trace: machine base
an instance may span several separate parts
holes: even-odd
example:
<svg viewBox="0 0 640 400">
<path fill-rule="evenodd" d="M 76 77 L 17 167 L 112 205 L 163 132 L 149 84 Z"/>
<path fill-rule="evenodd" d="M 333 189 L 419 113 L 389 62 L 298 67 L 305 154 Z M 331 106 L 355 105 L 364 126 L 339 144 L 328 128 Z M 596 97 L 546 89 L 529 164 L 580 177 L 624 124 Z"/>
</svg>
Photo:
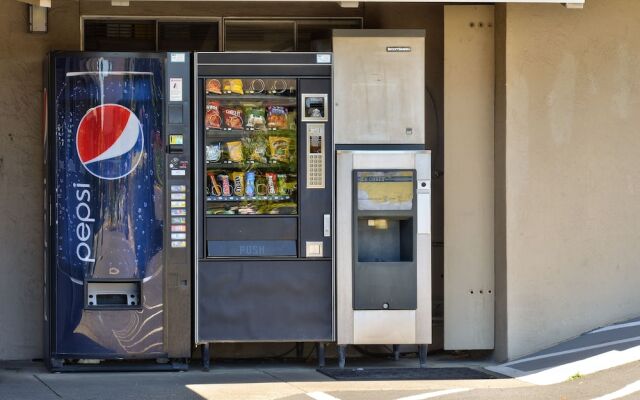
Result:
<svg viewBox="0 0 640 400">
<path fill-rule="evenodd" d="M 206 372 L 210 370 L 211 360 L 211 350 L 214 343 L 205 343 L 199 345 L 201 353 L 202 365 L 202 370 Z M 325 367 L 326 363 L 326 342 L 318 342 L 315 346 L 316 354 L 318 362 L 318 367 Z M 303 351 L 305 342 L 296 342 L 296 357 L 301 360 L 304 356 Z"/>
<path fill-rule="evenodd" d="M 139 372 L 162 371 L 187 371 L 189 368 L 189 359 L 170 359 L 166 362 L 160 363 L 153 360 L 95 360 L 98 362 L 89 364 L 71 363 L 65 362 L 64 359 L 53 358 L 49 360 L 49 370 L 52 372 Z"/>
<path fill-rule="evenodd" d="M 425 344 L 418 345 L 419 353 L 419 362 L 420 368 L 427 368 L 427 350 L 428 346 Z M 338 364 L 339 368 L 344 368 L 346 363 L 347 345 L 337 345 L 338 353 Z M 399 345 L 393 345 L 393 357 L 396 362 L 400 359 Z"/>
</svg>

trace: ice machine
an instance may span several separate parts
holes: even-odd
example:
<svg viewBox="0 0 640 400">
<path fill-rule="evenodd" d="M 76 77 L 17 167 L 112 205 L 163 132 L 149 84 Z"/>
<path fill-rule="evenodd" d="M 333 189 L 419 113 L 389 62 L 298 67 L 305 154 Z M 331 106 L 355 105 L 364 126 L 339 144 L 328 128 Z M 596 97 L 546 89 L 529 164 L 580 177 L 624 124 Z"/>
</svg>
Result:
<svg viewBox="0 0 640 400">
<path fill-rule="evenodd" d="M 336 248 L 337 338 L 340 366 L 344 368 L 347 345 L 358 344 L 419 345 L 420 365 L 425 366 L 426 346 L 432 341 L 431 324 L 431 153 L 425 149 L 424 108 L 424 30 L 335 30 L 333 40 L 334 62 L 334 107 L 336 152 Z"/>
</svg>

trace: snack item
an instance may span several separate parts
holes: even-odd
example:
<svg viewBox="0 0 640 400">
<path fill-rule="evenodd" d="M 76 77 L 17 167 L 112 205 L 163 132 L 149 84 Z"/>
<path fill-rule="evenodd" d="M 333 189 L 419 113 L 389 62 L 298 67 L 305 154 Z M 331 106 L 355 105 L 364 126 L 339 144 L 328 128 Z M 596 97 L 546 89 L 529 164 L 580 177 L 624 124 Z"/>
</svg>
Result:
<svg viewBox="0 0 640 400">
<path fill-rule="evenodd" d="M 246 122 L 246 129 L 262 130 L 266 130 L 266 125 L 265 110 L 262 108 L 250 106 L 244 108 L 244 115 Z"/>
<path fill-rule="evenodd" d="M 220 186 L 217 181 L 215 176 L 216 175 L 211 172 L 210 171 L 207 175 L 207 184 L 208 194 L 210 195 L 221 196 L 222 192 Z"/>
<path fill-rule="evenodd" d="M 283 162 L 289 162 L 289 147 L 290 139 L 286 137 L 274 136 L 269 136 L 269 144 L 271 159 L 276 161 Z"/>
<path fill-rule="evenodd" d="M 206 89 L 207 93 L 216 94 L 222 94 L 222 87 L 220 81 L 216 79 L 208 79 L 206 85 Z"/>
<path fill-rule="evenodd" d="M 220 103 L 216 101 L 207 101 L 205 120 L 205 129 L 221 129 Z"/>
<path fill-rule="evenodd" d="M 268 173 L 270 172 L 266 173 L 265 172 L 265 176 L 267 181 L 267 194 L 270 195 L 276 195 L 277 193 L 277 175 L 274 173 Z"/>
<path fill-rule="evenodd" d="M 233 172 L 231 175 L 233 183 L 233 192 L 235 196 L 243 196 L 245 191 L 244 188 L 244 179 L 245 173 L 243 172 Z"/>
<path fill-rule="evenodd" d="M 231 107 L 229 108 L 222 108 L 222 111 L 224 120 L 224 124 L 226 128 L 233 129 L 243 129 L 244 125 L 242 108 L 238 107 Z"/>
<path fill-rule="evenodd" d="M 219 142 L 218 144 L 212 145 L 207 145 L 206 148 L 206 159 L 207 161 L 216 162 L 220 160 L 221 154 L 221 146 Z"/>
<path fill-rule="evenodd" d="M 286 107 L 278 106 L 269 106 L 267 110 L 267 125 L 269 128 L 282 129 L 287 129 L 288 125 L 288 122 L 287 118 L 288 110 Z"/>
<path fill-rule="evenodd" d="M 221 195 L 225 197 L 227 197 L 231 196 L 231 188 L 228 175 L 218 175 L 218 179 L 221 183 L 222 188 L 221 189 Z"/>
<path fill-rule="evenodd" d="M 244 158 L 242 148 L 242 142 L 240 141 L 234 141 L 230 142 L 227 142 L 226 144 L 230 161 L 235 162 L 243 162 Z"/>
<path fill-rule="evenodd" d="M 252 197 L 255 195 L 255 173 L 253 172 L 247 172 L 246 174 L 246 178 L 245 193 L 247 196 Z"/>
<path fill-rule="evenodd" d="M 261 163 L 267 163 L 267 145 L 266 138 L 259 136 L 257 136 L 250 141 L 250 145 L 248 148 L 250 151 L 250 160 Z"/>
<path fill-rule="evenodd" d="M 243 83 L 241 79 L 227 79 L 223 80 L 223 91 L 226 93 L 231 93 L 242 94 L 244 93 L 243 88 Z"/>
<path fill-rule="evenodd" d="M 287 187 L 286 183 L 287 175 L 285 174 L 278 174 L 277 177 L 277 189 L 278 195 L 287 195 Z"/>
</svg>

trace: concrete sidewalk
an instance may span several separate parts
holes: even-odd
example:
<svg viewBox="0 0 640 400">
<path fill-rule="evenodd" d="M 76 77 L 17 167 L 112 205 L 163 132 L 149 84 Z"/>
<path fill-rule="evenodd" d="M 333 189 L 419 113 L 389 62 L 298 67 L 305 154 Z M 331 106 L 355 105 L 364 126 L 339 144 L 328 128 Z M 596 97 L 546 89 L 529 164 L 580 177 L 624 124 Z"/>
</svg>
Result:
<svg viewBox="0 0 640 400">
<path fill-rule="evenodd" d="M 202 372 L 196 364 L 187 372 L 81 373 L 49 373 L 41 363 L 22 362 L 0 363 L 0 400 L 57 400 L 61 399 L 92 400 L 203 399 L 228 400 L 269 400 L 289 398 L 298 396 L 307 397 L 309 393 L 322 392 L 387 392 L 399 391 L 409 394 L 455 389 L 460 387 L 461 381 L 335 381 L 316 371 L 315 366 L 301 363 L 292 365 L 272 364 L 248 365 L 223 365 L 215 364 L 210 372 Z M 489 380 L 464 380 L 464 388 L 495 388 L 502 389 L 529 386 L 514 379 L 493 379 Z M 387 365 L 415 367 L 415 360 L 401 360 L 397 362 L 374 362 L 376 367 Z M 452 366 L 461 366 L 461 363 L 446 363 Z"/>
</svg>

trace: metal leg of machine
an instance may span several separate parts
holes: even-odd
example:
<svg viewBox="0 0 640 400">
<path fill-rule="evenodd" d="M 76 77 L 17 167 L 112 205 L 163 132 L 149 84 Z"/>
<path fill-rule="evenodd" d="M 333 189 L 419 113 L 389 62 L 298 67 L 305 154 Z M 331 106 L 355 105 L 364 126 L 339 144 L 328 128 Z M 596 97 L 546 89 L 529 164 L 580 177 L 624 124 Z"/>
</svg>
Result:
<svg viewBox="0 0 640 400">
<path fill-rule="evenodd" d="M 299 359 L 303 358 L 304 354 L 304 343 L 300 342 L 297 342 L 296 345 L 296 358 Z"/>
<path fill-rule="evenodd" d="M 338 345 L 338 360 L 339 368 L 344 368 L 345 366 L 346 356 L 346 352 L 347 346 L 345 345 Z"/>
<path fill-rule="evenodd" d="M 426 368 L 427 356 L 427 346 L 426 344 L 423 344 L 419 345 L 419 358 L 420 368 Z"/>
<path fill-rule="evenodd" d="M 204 371 L 209 371 L 210 367 L 210 344 L 206 343 L 201 345 L 202 366 Z"/>
<path fill-rule="evenodd" d="M 316 346 L 318 365 L 319 368 L 325 367 L 325 343 L 318 342 Z"/>
<path fill-rule="evenodd" d="M 394 361 L 398 361 L 400 357 L 399 346 L 400 345 L 393 345 L 393 355 Z"/>
</svg>

